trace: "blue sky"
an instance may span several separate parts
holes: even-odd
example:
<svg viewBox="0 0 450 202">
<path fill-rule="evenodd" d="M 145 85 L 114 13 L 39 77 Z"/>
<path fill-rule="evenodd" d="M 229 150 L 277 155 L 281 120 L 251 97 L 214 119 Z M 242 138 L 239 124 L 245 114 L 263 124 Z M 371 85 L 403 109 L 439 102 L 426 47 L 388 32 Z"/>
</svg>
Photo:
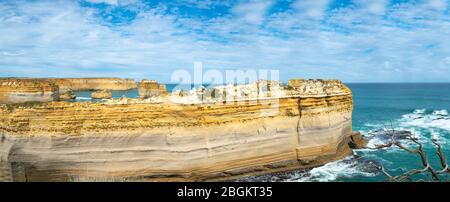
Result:
<svg viewBox="0 0 450 202">
<path fill-rule="evenodd" d="M 43 1 L 0 0 L 0 77 L 12 76 L 29 77 L 123 77 L 139 79 L 145 78 L 168 82 L 172 73 L 178 69 L 191 69 L 195 61 L 203 62 L 204 69 L 279 69 L 282 81 L 291 78 L 332 78 L 350 82 L 450 82 L 450 0 L 420 0 L 415 1 L 397 0 L 281 0 L 241 1 L 237 0 L 211 1 L 188 0 L 170 1 L 111 0 Z"/>
</svg>

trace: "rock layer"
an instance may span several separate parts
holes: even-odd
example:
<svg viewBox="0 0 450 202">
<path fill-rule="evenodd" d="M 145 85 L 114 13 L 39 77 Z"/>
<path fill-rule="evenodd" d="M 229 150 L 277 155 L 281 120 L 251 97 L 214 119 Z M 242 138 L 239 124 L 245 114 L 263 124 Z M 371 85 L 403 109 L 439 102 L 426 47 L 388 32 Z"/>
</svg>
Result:
<svg viewBox="0 0 450 202">
<path fill-rule="evenodd" d="M 51 82 L 47 81 L 42 81 L 34 79 L 21 79 L 9 78 L 0 79 L 0 104 L 5 103 L 13 103 L 36 102 L 47 102 L 51 101 L 58 100 L 59 97 L 58 86 Z"/>
<path fill-rule="evenodd" d="M 156 97 L 158 96 L 166 93 L 166 89 L 165 85 L 160 84 L 159 85 L 157 81 L 153 80 L 149 80 L 143 79 L 139 84 L 139 89 L 138 87 L 139 93 L 139 97 L 142 98 Z"/>
<path fill-rule="evenodd" d="M 96 91 L 91 93 L 91 98 L 94 99 L 108 99 L 112 98 L 112 92 L 109 90 L 99 90 L 101 91 Z"/>
<path fill-rule="evenodd" d="M 76 95 L 74 91 L 70 89 L 66 89 L 65 92 L 61 92 L 60 90 L 59 99 L 60 100 L 62 101 L 67 100 L 71 100 L 76 99 Z"/>
<path fill-rule="evenodd" d="M 128 90 L 137 88 L 136 82 L 132 79 L 112 78 L 61 78 L 55 79 L 43 79 L 46 80 L 51 81 L 58 85 L 61 91 L 68 89 L 76 91 L 85 90 Z"/>
<path fill-rule="evenodd" d="M 181 104 L 166 100 L 153 103 L 141 103 L 127 104 L 123 102 L 93 103 L 88 102 L 82 103 L 53 102 L 29 105 L 0 105 L 0 169 L 0 180 L 27 181 L 189 181 L 222 180 L 250 174 L 259 174 L 315 166 L 340 158 L 351 153 L 348 143 L 351 138 L 352 95 L 349 89 L 339 82 L 331 81 L 332 85 L 325 81 L 312 81 L 316 89 L 317 94 L 308 94 L 298 89 L 283 91 L 286 96 L 276 92 L 265 98 L 237 100 L 213 103 L 207 102 Z M 333 85 L 332 90 L 322 89 Z"/>
</svg>

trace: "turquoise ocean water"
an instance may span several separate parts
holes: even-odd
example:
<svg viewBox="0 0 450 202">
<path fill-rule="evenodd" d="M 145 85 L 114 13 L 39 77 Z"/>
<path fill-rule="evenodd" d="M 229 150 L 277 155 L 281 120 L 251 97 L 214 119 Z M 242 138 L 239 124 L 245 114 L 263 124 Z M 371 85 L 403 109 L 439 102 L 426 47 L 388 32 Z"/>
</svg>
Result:
<svg viewBox="0 0 450 202">
<path fill-rule="evenodd" d="M 430 140 L 432 136 L 436 137 L 441 144 L 445 155 L 450 161 L 450 117 L 448 113 L 450 109 L 450 83 L 446 84 L 372 84 L 352 83 L 347 85 L 351 88 L 354 97 L 353 130 L 361 131 L 365 136 L 369 137 L 376 131 L 383 128 L 394 128 L 399 131 L 404 130 L 412 131 L 424 145 L 425 150 L 433 167 L 440 168 L 438 158 L 435 154 L 435 149 Z M 381 164 L 394 176 L 413 168 L 422 168 L 420 159 L 417 155 L 395 148 L 388 148 L 383 150 L 365 149 L 355 150 L 354 156 L 306 171 L 296 171 L 244 178 L 240 181 L 368 181 L 381 181 L 386 178 L 374 168 L 373 164 Z M 117 98 L 123 95 L 130 97 L 138 97 L 137 90 L 113 92 L 113 97 Z M 90 92 L 77 92 L 78 101 L 90 100 Z M 369 147 L 381 143 L 379 138 L 372 138 L 369 142 Z M 167 87 L 170 92 L 176 86 L 168 83 Z M 411 145 L 406 142 L 404 143 L 414 148 L 415 145 Z M 427 178 L 427 176 L 418 176 L 418 178 Z"/>
</svg>

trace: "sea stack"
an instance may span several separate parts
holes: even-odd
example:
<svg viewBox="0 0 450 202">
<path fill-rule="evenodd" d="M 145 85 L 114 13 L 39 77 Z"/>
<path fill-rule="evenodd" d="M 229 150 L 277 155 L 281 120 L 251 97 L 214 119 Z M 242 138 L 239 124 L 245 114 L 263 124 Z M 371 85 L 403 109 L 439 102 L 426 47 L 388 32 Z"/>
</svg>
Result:
<svg viewBox="0 0 450 202">
<path fill-rule="evenodd" d="M 214 96 L 206 94 L 198 95 L 199 90 L 175 93 L 155 99 L 117 99 L 111 99 L 104 103 L 80 102 L 60 102 L 34 103 L 26 105 L 16 104 L 0 104 L 0 181 L 211 181 L 228 180 L 245 175 L 253 175 L 318 166 L 344 157 L 352 153 L 349 144 L 357 133 L 352 133 L 352 93 L 342 82 L 335 80 L 290 80 L 288 86 L 272 85 L 266 90 L 259 88 L 260 84 L 218 86 L 213 88 Z M 142 82 L 150 88 L 150 95 L 160 89 L 156 82 Z"/>
<path fill-rule="evenodd" d="M 156 97 L 163 93 L 165 93 L 165 86 L 166 85 L 162 86 L 155 80 L 149 80 L 143 79 L 139 84 L 139 97 L 142 98 Z"/>
<path fill-rule="evenodd" d="M 62 92 L 60 89 L 59 94 L 60 92 L 59 96 L 59 100 L 62 101 L 67 100 L 71 100 L 76 99 L 76 95 L 74 91 L 70 89 L 66 89 Z"/>
<path fill-rule="evenodd" d="M 109 90 L 100 90 L 98 91 L 92 92 L 91 94 L 91 98 L 94 99 L 111 99 L 112 97 L 112 92 Z"/>
</svg>

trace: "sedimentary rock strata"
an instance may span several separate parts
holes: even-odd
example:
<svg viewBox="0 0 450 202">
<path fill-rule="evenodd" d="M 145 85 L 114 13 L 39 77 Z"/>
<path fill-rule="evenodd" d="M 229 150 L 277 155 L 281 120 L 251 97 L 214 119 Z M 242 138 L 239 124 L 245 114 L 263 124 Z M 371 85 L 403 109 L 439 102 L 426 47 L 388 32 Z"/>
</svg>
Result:
<svg viewBox="0 0 450 202">
<path fill-rule="evenodd" d="M 126 90 L 133 89 L 137 88 L 136 82 L 132 79 L 112 78 L 58 78 L 53 79 L 43 79 L 46 80 L 51 81 L 58 85 L 61 91 L 68 89 L 76 91 L 83 90 Z"/>
<path fill-rule="evenodd" d="M 154 80 L 149 80 L 143 79 L 139 84 L 139 89 L 138 87 L 139 93 L 139 97 L 143 98 L 156 97 L 160 95 L 165 93 L 166 89 L 165 90 L 165 85 L 162 85 L 158 84 L 158 82 Z"/>
<path fill-rule="evenodd" d="M 160 97 L 152 99 L 131 99 L 123 98 L 102 103 L 78 103 L 56 102 L 22 105 L 0 105 L 0 169 L 0 180 L 25 181 L 197 181 L 230 179 L 241 175 L 258 174 L 316 166 L 340 158 L 351 153 L 348 143 L 352 138 L 351 119 L 353 105 L 351 91 L 340 82 L 330 81 L 311 81 L 311 84 L 300 83 L 285 90 L 280 86 L 264 90 L 258 84 L 250 85 L 216 87 L 217 93 L 227 97 L 198 95 L 195 90 L 180 97 L 177 91 L 168 97 Z M 316 90 L 303 86 L 313 84 Z"/>
<path fill-rule="evenodd" d="M 101 91 L 96 91 L 91 93 L 91 98 L 94 99 L 108 99 L 112 98 L 112 92 L 109 90 L 99 90 Z"/>
<path fill-rule="evenodd" d="M 164 84 L 159 84 L 159 94 L 162 95 L 166 94 L 167 92 L 166 85 Z"/>
<path fill-rule="evenodd" d="M 75 99 L 76 97 L 74 91 L 87 90 L 128 90 L 137 88 L 135 81 L 131 79 L 111 78 L 4 78 L 0 80 L 0 103 L 19 103 L 36 101 L 37 102 L 44 102 Z"/>
<path fill-rule="evenodd" d="M 76 95 L 74 91 L 70 89 L 65 89 L 67 90 L 63 90 L 66 92 L 61 92 L 60 90 L 59 99 L 61 101 L 68 100 L 72 100 L 76 98 Z"/>
<path fill-rule="evenodd" d="M 58 86 L 51 82 L 47 81 L 42 81 L 34 79 L 21 79 L 9 78 L 0 79 L 0 103 L 12 103 L 37 102 L 47 102 L 51 101 L 58 100 L 59 96 L 59 90 Z"/>
</svg>

